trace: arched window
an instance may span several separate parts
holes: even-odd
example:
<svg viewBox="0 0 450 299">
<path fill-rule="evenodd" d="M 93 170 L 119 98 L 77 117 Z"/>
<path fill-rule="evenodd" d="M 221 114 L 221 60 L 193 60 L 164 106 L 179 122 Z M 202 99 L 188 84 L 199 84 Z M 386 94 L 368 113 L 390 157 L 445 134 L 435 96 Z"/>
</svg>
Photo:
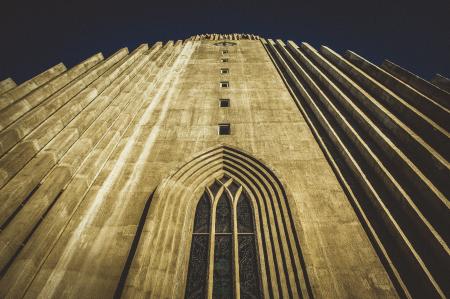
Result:
<svg viewBox="0 0 450 299">
<path fill-rule="evenodd" d="M 190 257 L 190 263 L 188 273 L 188 282 L 185 295 L 186 298 L 205 298 L 207 294 L 208 264 L 208 256 L 210 240 L 210 227 L 211 203 L 208 196 L 205 192 L 197 205 L 194 224 Z"/>
<path fill-rule="evenodd" d="M 232 257 L 233 259 L 232 244 L 232 226 L 231 207 L 229 201 L 225 192 L 223 192 L 219 199 L 216 209 L 215 235 L 214 246 L 213 293 L 213 298 L 223 299 L 232 298 L 234 293 L 233 288 L 233 264 Z"/>
<path fill-rule="evenodd" d="M 197 205 L 194 224 L 187 282 L 185 296 L 187 298 L 205 298 L 212 293 L 212 298 L 222 299 L 235 297 L 246 298 L 261 298 L 261 287 L 259 267 L 256 243 L 256 238 L 254 218 L 251 202 L 242 186 L 228 176 L 224 176 L 208 187 Z M 208 280 L 208 273 L 213 275 L 212 280 Z M 210 221 L 210 215 L 215 215 L 214 221 Z M 212 285 L 208 285 L 208 281 L 212 281 Z M 214 268 L 208 270 L 208 265 Z M 212 256 L 209 251 L 214 252 Z M 202 228 L 201 233 L 198 227 Z"/>
<path fill-rule="evenodd" d="M 260 298 L 260 291 L 258 263 L 258 259 L 256 253 L 256 244 L 254 220 L 251 204 L 245 193 L 242 192 L 237 203 L 237 215 L 238 237 L 239 272 L 240 292 L 241 298 Z"/>
</svg>

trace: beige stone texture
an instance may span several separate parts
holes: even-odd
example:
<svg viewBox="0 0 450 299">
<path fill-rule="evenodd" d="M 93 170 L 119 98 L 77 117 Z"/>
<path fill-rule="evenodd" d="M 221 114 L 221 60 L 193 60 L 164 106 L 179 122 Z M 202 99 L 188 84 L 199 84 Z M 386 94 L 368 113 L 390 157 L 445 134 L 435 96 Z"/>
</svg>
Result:
<svg viewBox="0 0 450 299">
<path fill-rule="evenodd" d="M 183 298 L 185 292 L 196 203 L 209 184 L 225 174 L 240 182 L 249 193 L 255 209 L 257 243 L 263 297 L 320 298 L 394 298 L 411 295 L 409 281 L 404 282 L 404 268 L 400 267 L 384 234 L 386 230 L 397 238 L 405 258 L 425 259 L 423 266 L 438 293 L 443 294 L 439 269 L 416 248 L 416 239 L 386 201 L 404 202 L 400 212 L 410 217 L 423 237 L 428 237 L 437 256 L 448 251 L 442 231 L 443 222 L 429 221 L 429 213 L 438 206 L 448 208 L 440 177 L 447 175 L 448 162 L 394 111 L 380 103 L 380 95 L 387 94 L 406 105 L 401 97 L 329 49 L 315 50 L 310 45 L 267 41 L 251 34 L 204 34 L 182 41 L 142 45 L 130 53 L 124 48 L 105 60 L 100 53 L 68 71 L 61 64 L 22 84 L 4 91 L 3 96 L 11 96 L 11 102 L 0 114 L 0 298 Z M 417 199 L 404 188 L 404 179 L 423 187 L 420 194 L 435 194 L 425 206 L 416 206 Z M 408 166 L 401 180 L 386 162 L 395 159 Z M 231 135 L 218 135 L 218 126 L 221 122 L 231 124 Z M 360 76 L 383 91 L 376 95 L 361 83 Z M 434 157 L 433 164 L 427 165 L 413 162 L 423 156 Z M 219 108 L 219 99 L 230 99 L 230 107 Z M 403 152 L 404 146 L 417 146 L 417 153 Z M 440 173 L 430 177 L 426 171 L 434 167 L 439 168 Z M 381 187 L 373 182 L 374 173 L 380 176 Z M 208 298 L 212 297 L 212 274 L 210 274 Z M 414 118 L 427 118 L 413 108 Z M 221 68 L 229 68 L 229 73 L 221 74 Z M 223 81 L 229 82 L 229 87 L 220 87 Z M 238 280 L 235 295 L 240 297 Z M 393 197 L 383 197 L 388 189 Z M 381 221 L 370 213 L 385 217 Z"/>
</svg>

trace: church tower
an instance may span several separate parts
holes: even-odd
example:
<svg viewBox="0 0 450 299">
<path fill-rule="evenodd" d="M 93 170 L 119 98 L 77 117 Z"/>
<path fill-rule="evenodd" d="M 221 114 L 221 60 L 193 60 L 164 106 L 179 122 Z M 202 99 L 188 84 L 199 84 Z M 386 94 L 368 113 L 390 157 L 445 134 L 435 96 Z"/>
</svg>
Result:
<svg viewBox="0 0 450 299">
<path fill-rule="evenodd" d="M 450 80 L 440 75 L 429 82 L 387 60 L 379 67 L 350 50 L 341 55 L 323 45 L 318 51 L 306 43 L 266 39 L 250 34 L 205 34 L 174 42 L 143 44 L 130 53 L 125 47 L 105 59 L 101 52 L 68 69 L 61 63 L 17 86 L 11 78 L 0 82 L 0 298 L 338 298 L 444 298 L 449 296 L 449 132 Z"/>
</svg>

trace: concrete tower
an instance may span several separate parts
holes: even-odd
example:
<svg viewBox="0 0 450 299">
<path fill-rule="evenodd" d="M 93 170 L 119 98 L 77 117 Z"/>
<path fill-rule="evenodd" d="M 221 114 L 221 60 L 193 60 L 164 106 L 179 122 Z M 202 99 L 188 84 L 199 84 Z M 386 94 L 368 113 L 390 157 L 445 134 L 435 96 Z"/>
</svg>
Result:
<svg viewBox="0 0 450 299">
<path fill-rule="evenodd" d="M 62 63 L 17 86 L 10 78 L 0 82 L 0 297 L 5 298 L 312 298 L 383 298 L 406 297 L 429 298 L 449 296 L 449 163 L 449 119 L 450 81 L 439 74 L 428 82 L 389 61 L 377 66 L 349 50 L 343 56 L 324 46 L 319 51 L 306 44 L 268 40 L 249 34 L 206 34 L 175 42 L 144 44 L 130 53 L 124 48 L 106 59 L 99 53 L 68 70 Z"/>
</svg>

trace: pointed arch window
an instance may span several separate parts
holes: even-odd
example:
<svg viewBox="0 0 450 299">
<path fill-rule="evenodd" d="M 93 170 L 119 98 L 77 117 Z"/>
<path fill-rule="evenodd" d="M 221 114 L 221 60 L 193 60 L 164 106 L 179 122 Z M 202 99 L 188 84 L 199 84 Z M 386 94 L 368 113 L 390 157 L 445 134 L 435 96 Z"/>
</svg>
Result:
<svg viewBox="0 0 450 299">
<path fill-rule="evenodd" d="M 191 260 L 188 271 L 188 284 L 186 290 L 186 298 L 205 298 L 207 294 L 208 262 L 208 257 L 210 238 L 209 234 L 210 234 L 211 203 L 207 194 L 205 192 L 197 205 L 195 216 L 194 227 L 191 246 L 190 259 Z"/>
<path fill-rule="evenodd" d="M 211 296 L 218 299 L 233 298 L 261 298 L 261 285 L 256 240 L 254 217 L 251 201 L 242 186 L 228 176 L 224 176 L 207 187 L 197 206 L 195 215 L 187 282 L 185 294 L 185 298 L 205 298 Z"/>
</svg>

